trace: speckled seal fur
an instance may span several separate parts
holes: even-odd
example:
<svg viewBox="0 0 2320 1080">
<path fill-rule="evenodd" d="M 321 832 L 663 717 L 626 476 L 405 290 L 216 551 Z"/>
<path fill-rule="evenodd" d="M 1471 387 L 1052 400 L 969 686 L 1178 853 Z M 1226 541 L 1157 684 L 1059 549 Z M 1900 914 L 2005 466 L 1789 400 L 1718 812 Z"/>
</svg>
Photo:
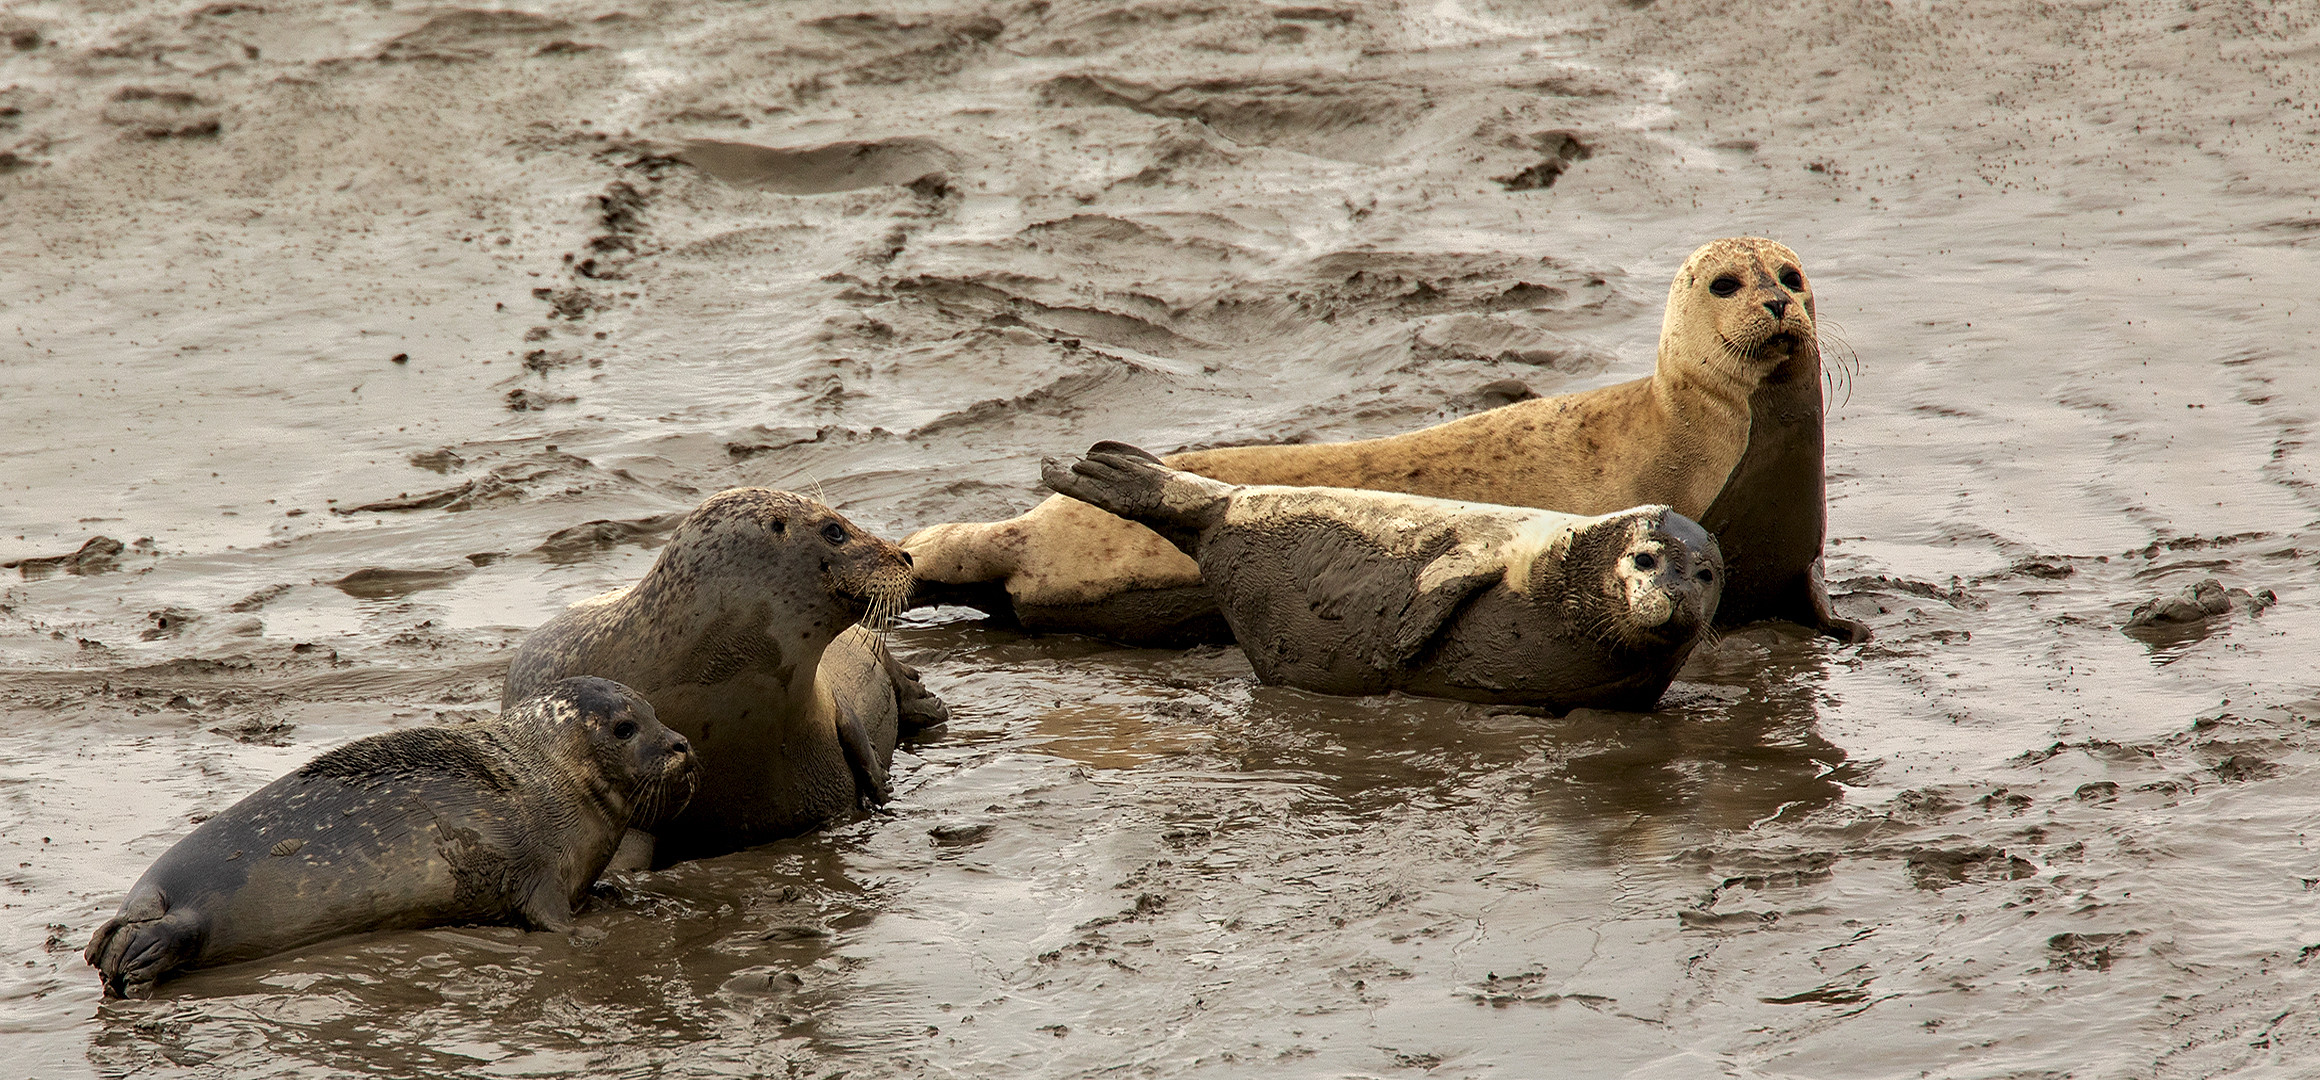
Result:
<svg viewBox="0 0 2320 1080">
<path fill-rule="evenodd" d="M 109 997 L 149 995 L 156 982 L 177 970 L 249 960 L 346 934 L 452 923 L 513 923 L 539 929 L 569 929 L 574 907 L 607 864 L 628 827 L 653 825 L 686 803 L 698 779 L 697 761 L 683 738 L 659 723 L 649 702 L 628 688 L 604 679 L 570 679 L 550 686 L 488 722 L 389 731 L 331 750 L 211 818 L 164 854 L 133 886 L 118 913 L 95 932 L 85 954 Z"/>
<path fill-rule="evenodd" d="M 900 729 L 943 721 L 945 709 L 860 621 L 876 623 L 894 612 L 908 591 L 910 556 L 810 498 L 764 488 L 738 488 L 713 495 L 686 517 L 643 578 L 631 586 L 577 603 L 526 637 L 511 663 L 504 696 L 512 700 L 553 679 L 589 673 L 628 682 L 652 701 L 664 723 L 690 739 L 703 764 L 703 786 L 684 812 L 655 831 L 653 859 L 659 862 L 720 853 L 807 830 L 889 796 L 888 771 Z"/>
<path fill-rule="evenodd" d="M 1355 694 L 1392 690 L 1561 711 L 1576 707 L 1650 709 L 1711 624 L 1724 582 L 1717 541 L 1696 523 L 1659 504 L 1592 517 L 1345 488 L 1232 485 L 1176 470 L 1135 447 L 1106 442 L 1073 464 L 1049 459 L 1043 473 L 1050 488 L 1148 526 L 1194 557 L 1236 638 L 1263 680 L 1321 692 Z"/>
<path fill-rule="evenodd" d="M 1403 435 L 1347 443 L 1238 447 L 1170 455 L 1168 465 L 1234 484 L 1330 485 L 1595 515 L 1644 504 L 1667 505 L 1714 532 L 1731 567 L 1718 622 L 1729 627 L 1764 619 L 1790 620 L 1845 640 L 1865 640 L 1867 627 L 1834 614 L 1819 572 L 1825 532 L 1822 372 L 1813 290 L 1794 251 L 1769 239 L 1715 240 L 1693 252 L 1671 282 L 1653 376 L 1591 391 L 1520 402 Z M 1172 643 L 1213 637 L 1221 629 L 1195 563 L 1159 536 L 1078 501 L 1057 497 L 1007 522 L 933 525 L 903 541 L 917 559 L 915 603 L 960 603 L 1012 616 L 1029 629 L 1086 631 L 1135 642 Z"/>
</svg>

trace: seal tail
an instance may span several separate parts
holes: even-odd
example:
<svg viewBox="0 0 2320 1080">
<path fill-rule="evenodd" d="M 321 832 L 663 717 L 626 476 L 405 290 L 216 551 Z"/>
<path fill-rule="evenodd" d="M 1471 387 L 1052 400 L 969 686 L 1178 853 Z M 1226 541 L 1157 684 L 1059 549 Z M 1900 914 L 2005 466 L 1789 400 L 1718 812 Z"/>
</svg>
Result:
<svg viewBox="0 0 2320 1080">
<path fill-rule="evenodd" d="M 1055 491 L 1150 528 L 1196 559 L 1200 533 L 1221 518 L 1223 506 L 1234 487 L 1218 481 L 1170 468 L 1148 452 L 1120 442 L 1097 442 L 1080 461 L 1068 463 L 1051 457 L 1043 462 L 1042 478 Z"/>
<path fill-rule="evenodd" d="M 191 908 L 170 909 L 167 898 L 158 889 L 144 889 L 133 894 L 118 913 L 96 931 L 83 955 L 88 964 L 98 969 L 103 993 L 106 998 L 146 998 L 160 978 L 198 958 L 206 939 L 206 926 Z"/>
</svg>

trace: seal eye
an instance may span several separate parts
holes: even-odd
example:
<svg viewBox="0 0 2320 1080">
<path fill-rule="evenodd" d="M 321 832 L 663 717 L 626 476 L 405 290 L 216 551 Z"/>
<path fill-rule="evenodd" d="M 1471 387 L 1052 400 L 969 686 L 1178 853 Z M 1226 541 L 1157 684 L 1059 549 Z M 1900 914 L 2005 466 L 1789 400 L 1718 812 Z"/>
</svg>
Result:
<svg viewBox="0 0 2320 1080">
<path fill-rule="evenodd" d="M 1713 571 L 1706 569 L 1701 569 L 1695 575 L 1698 580 L 1704 583 L 1712 581 L 1714 577 Z"/>
<path fill-rule="evenodd" d="M 1657 568 L 1658 564 L 1656 557 L 1648 553 L 1639 552 L 1633 555 L 1631 559 L 1632 564 L 1637 570 L 1648 572 Z"/>
<path fill-rule="evenodd" d="M 623 741 L 631 740 L 637 733 L 639 727 L 634 721 L 622 720 L 614 726 L 613 733 L 616 739 Z"/>
<path fill-rule="evenodd" d="M 823 526 L 822 535 L 833 546 L 841 545 L 846 542 L 849 537 L 844 527 L 834 522 Z"/>
<path fill-rule="evenodd" d="M 1786 267 L 1779 273 L 1779 279 L 1782 285 L 1793 291 L 1803 290 L 1803 281 L 1799 272 L 1794 267 Z"/>
<path fill-rule="evenodd" d="M 1740 288 L 1741 284 L 1738 279 L 1730 276 L 1722 276 L 1713 280 L 1710 286 L 1710 291 L 1717 297 L 1728 297 L 1734 295 Z"/>
</svg>

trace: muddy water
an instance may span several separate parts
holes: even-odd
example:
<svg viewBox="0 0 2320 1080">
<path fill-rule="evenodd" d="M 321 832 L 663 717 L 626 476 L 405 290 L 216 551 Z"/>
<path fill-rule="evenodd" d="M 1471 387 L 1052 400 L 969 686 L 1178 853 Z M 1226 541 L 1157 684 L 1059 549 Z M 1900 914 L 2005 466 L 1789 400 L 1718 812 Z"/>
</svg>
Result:
<svg viewBox="0 0 2320 1080">
<path fill-rule="evenodd" d="M 842 4 L 176 4 L 31 1 L 0 10 L 0 561 L 119 541 L 112 557 L 12 572 L 0 595 L 0 1075 L 2297 1076 L 2320 1058 L 2320 875 L 2313 551 L 2320 21 L 2297 4 L 2164 2 L 1783 4 L 1221 3 Z M 1370 435 L 1648 371 L 1668 273 L 1705 238 L 1773 235 L 1805 257 L 1833 344 L 1829 577 L 1877 640 L 1850 648 L 1763 626 L 1702 651 L 1656 713 L 1532 718 L 1410 698 L 1332 699 L 1256 685 L 1236 651 L 1149 652 L 1009 633 L 954 609 L 920 614 L 892 635 L 957 713 L 947 729 L 905 748 L 887 813 L 726 858 L 625 878 L 570 937 L 477 927 L 362 937 L 181 980 L 152 1002 L 104 1005 L 77 951 L 141 870 L 200 819 L 323 749 L 386 728 L 487 714 L 511 643 L 563 605 L 639 574 L 674 514 L 735 483 L 813 490 L 883 534 L 1030 506 L 1038 457 L 1117 437 L 1155 448 Z M 2160 635 L 2121 632 L 2132 607 L 2209 578 L 2278 600 Z"/>
</svg>

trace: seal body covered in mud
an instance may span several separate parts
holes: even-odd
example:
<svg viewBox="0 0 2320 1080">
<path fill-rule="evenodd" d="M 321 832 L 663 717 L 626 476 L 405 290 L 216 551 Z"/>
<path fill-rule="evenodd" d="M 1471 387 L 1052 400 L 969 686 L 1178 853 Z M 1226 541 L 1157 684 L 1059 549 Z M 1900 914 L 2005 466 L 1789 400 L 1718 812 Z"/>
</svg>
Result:
<svg viewBox="0 0 2320 1080">
<path fill-rule="evenodd" d="M 654 861 L 717 854 L 801 832 L 890 796 L 888 772 L 900 730 L 946 720 L 948 711 L 861 621 L 889 617 L 908 593 L 910 556 L 810 498 L 764 488 L 738 488 L 712 496 L 684 518 L 644 578 L 631 586 L 577 603 L 525 638 L 511 664 L 503 698 L 514 700 L 555 679 L 584 674 L 620 679 L 650 699 L 664 722 L 690 740 L 703 765 L 702 788 L 684 811 L 654 831 Z"/>
<path fill-rule="evenodd" d="M 346 934 L 454 923 L 513 923 L 539 929 L 568 930 L 574 907 L 603 870 L 631 825 L 649 826 L 685 804 L 698 780 L 697 761 L 683 738 L 657 722 L 652 706 L 634 691 L 606 679 L 571 679 L 554 684 L 488 722 L 387 731 L 330 751 L 212 817 L 163 855 L 135 884 L 118 913 L 95 932 L 84 957 L 99 970 L 106 997 L 143 996 L 172 971 L 249 960 Z"/>
<path fill-rule="evenodd" d="M 1697 524 L 1661 505 L 1591 517 L 1344 488 L 1231 485 L 1177 470 L 1135 447 L 1101 442 L 1076 464 L 1049 459 L 1043 474 L 1050 488 L 1152 528 L 1195 558 L 1234 634 L 1263 680 L 1322 692 L 1356 694 L 1391 690 L 1503 704 L 1650 709 L 1713 620 L 1724 579 L 1717 542 Z"/>
<path fill-rule="evenodd" d="M 1794 251 L 1769 239 L 1714 240 L 1693 253 L 1675 276 L 1666 303 L 1656 369 L 1648 378 L 1574 394 L 1523 401 L 1403 435 L 1345 443 L 1235 447 L 1170 455 L 1167 465 L 1229 483 L 1353 487 L 1594 516 L 1648 503 L 1666 505 L 1714 533 L 1731 568 L 1717 622 L 1728 627 L 1765 619 L 1790 620 L 1849 641 L 1866 639 L 1867 627 L 1834 614 L 1819 573 L 1825 530 L 1822 370 L 1813 293 Z M 1215 636 L 1216 613 L 1195 563 L 1153 532 L 1060 496 L 1006 522 L 932 525 L 903 541 L 917 559 L 915 603 L 960 603 L 1012 616 L 1028 629 L 1091 631 L 1131 642 L 1177 643 Z"/>
</svg>

